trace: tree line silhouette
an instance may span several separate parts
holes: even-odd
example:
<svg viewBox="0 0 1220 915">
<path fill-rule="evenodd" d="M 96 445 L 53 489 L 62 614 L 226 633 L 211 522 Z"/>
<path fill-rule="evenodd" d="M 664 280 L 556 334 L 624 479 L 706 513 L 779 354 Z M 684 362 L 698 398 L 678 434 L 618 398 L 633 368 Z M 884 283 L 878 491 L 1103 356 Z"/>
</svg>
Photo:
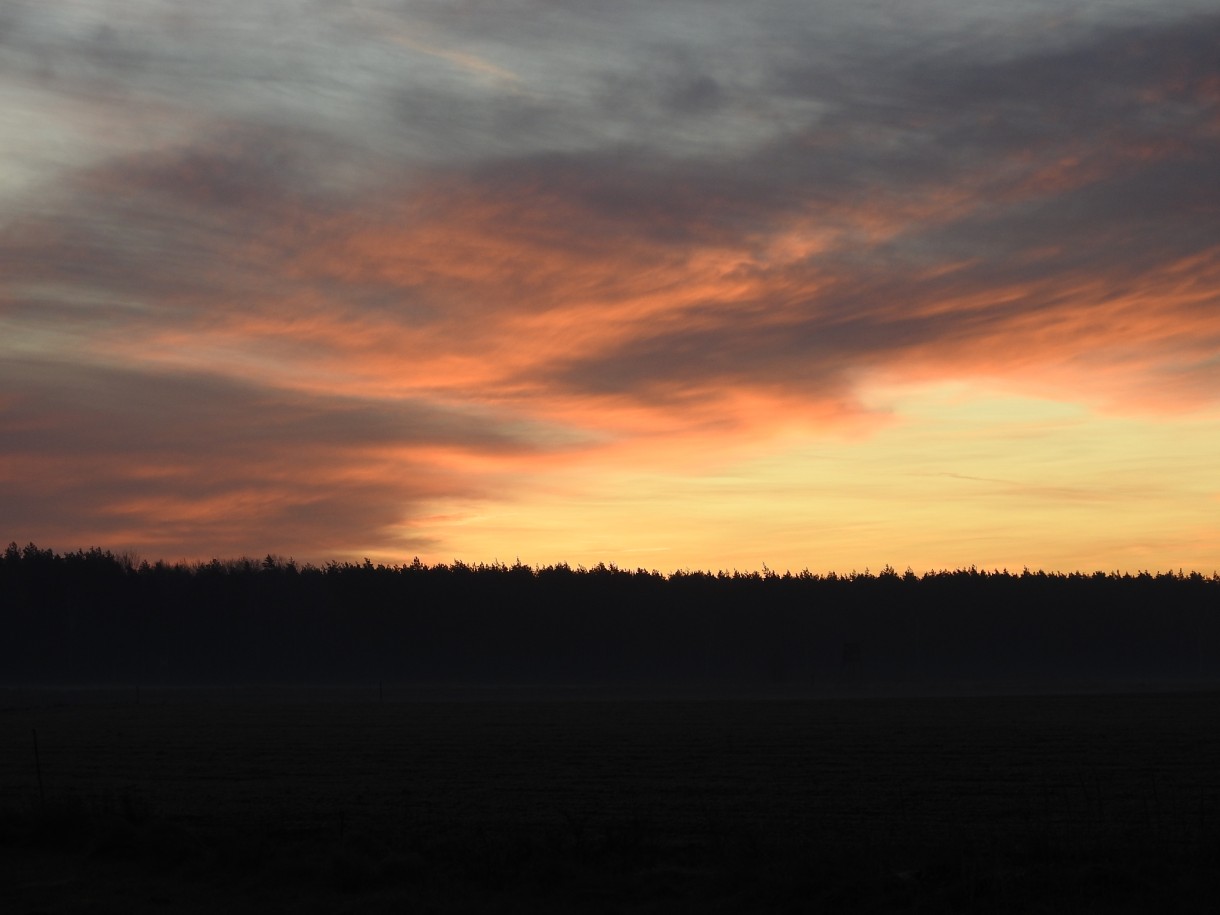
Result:
<svg viewBox="0 0 1220 915">
<path fill-rule="evenodd" d="M 1220 576 L 1194 573 L 1063 573 L 960 570 L 837 574 L 628 570 L 600 564 L 591 568 L 490 564 L 386 564 L 335 562 L 317 566 L 274 557 L 193 563 L 148 562 L 97 548 L 64 553 L 11 543 L 0 558 L 0 681 L 9 685 L 340 683 L 487 685 L 676 685 L 762 686 L 771 689 L 841 688 L 864 683 L 903 685 L 966 683 L 1155 685 L 1214 682 L 1220 678 Z"/>
</svg>

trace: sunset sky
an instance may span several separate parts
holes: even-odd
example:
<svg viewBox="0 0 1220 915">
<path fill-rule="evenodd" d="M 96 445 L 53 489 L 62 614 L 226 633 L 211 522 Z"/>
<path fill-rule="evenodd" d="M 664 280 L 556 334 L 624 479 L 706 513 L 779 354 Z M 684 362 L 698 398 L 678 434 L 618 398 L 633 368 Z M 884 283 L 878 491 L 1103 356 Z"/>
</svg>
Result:
<svg viewBox="0 0 1220 915">
<path fill-rule="evenodd" d="M 762 0 L 246 0 L 6 0 L 0 7 L 0 539 L 65 550 L 96 545 L 169 560 L 275 554 L 307 561 L 606 563 L 654 569 L 923 570 L 958 567 L 1132 570 L 1220 569 L 1220 13 L 1214 0 Z"/>
</svg>

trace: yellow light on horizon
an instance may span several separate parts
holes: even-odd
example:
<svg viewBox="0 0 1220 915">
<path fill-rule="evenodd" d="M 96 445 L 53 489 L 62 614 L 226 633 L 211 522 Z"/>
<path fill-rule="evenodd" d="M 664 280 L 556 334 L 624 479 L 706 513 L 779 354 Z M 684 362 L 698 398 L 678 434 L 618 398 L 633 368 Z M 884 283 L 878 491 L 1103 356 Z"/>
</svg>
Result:
<svg viewBox="0 0 1220 915">
<path fill-rule="evenodd" d="M 970 566 L 1059 570 L 1196 568 L 1207 573 L 1220 566 L 1220 527 L 1215 519 L 1217 488 L 1212 457 L 1220 452 L 1220 423 L 1214 413 L 1163 418 L 1102 416 L 1079 404 L 1027 397 L 952 382 L 872 391 L 870 402 L 886 401 L 894 420 L 863 437 L 786 436 L 770 451 L 701 466 L 698 472 L 675 472 L 671 453 L 661 467 L 617 465 L 590 455 L 541 479 L 516 475 L 504 500 L 438 508 L 436 522 L 422 526 L 437 544 L 425 561 L 486 561 L 517 557 L 531 565 L 613 563 L 671 571 L 685 568 L 844 571 L 910 566 L 917 571 Z"/>
</svg>

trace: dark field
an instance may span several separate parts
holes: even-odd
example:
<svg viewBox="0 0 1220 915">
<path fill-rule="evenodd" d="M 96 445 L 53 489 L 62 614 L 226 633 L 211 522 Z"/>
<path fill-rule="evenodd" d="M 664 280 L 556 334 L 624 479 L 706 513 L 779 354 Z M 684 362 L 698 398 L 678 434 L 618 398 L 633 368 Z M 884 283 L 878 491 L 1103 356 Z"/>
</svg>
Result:
<svg viewBox="0 0 1220 915">
<path fill-rule="evenodd" d="M 201 911 L 775 911 L 1199 911 L 1220 895 L 1220 695 L 1197 693 L 1115 696 L 709 701 L 624 701 L 590 696 L 442 699 L 387 690 L 382 704 L 376 689 L 339 691 L 140 691 L 104 692 L 8 691 L 0 694 L 0 907 L 4 912 Z M 45 802 L 39 798 L 33 730 L 37 730 Z"/>
</svg>

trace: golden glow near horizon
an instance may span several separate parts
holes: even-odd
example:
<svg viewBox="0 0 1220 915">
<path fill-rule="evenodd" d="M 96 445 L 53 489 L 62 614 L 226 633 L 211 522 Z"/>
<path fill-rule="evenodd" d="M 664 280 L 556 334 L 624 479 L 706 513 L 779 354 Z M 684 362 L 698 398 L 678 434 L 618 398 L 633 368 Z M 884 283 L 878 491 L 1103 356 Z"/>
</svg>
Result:
<svg viewBox="0 0 1220 915">
<path fill-rule="evenodd" d="M 686 473 L 583 466 L 548 475 L 545 484 L 493 505 L 450 503 L 422 522 L 441 543 L 420 555 L 431 563 L 473 554 L 488 560 L 595 565 L 597 561 L 658 570 L 705 569 L 845 571 L 909 566 L 918 571 L 964 567 L 1065 570 L 1213 569 L 1220 541 L 1220 485 L 1208 455 L 1220 453 L 1220 415 L 1197 416 L 1185 421 L 1099 416 L 1077 405 L 974 390 L 961 382 L 886 391 L 893 417 L 870 435 L 846 437 L 791 437 L 764 454 Z M 503 544 L 521 544 L 517 552 L 505 554 Z"/>
<path fill-rule="evenodd" d="M 0 43 L 0 188 L 0 538 L 65 550 L 96 545 L 174 560 L 275 553 L 307 561 L 606 563 L 654 569 L 923 570 L 962 567 L 1126 570 L 1220 569 L 1220 199 L 1213 173 L 1220 154 L 1220 15 L 1204 0 L 1147 0 L 1064 13 L 1061 4 L 919 0 L 883 13 L 855 2 L 671 3 L 599 10 L 558 0 L 543 17 L 515 0 L 476 1 L 473 12 L 419 1 L 303 9 L 300 0 L 184 9 L 170 0 L 53 5 L 17 0 Z"/>
</svg>

